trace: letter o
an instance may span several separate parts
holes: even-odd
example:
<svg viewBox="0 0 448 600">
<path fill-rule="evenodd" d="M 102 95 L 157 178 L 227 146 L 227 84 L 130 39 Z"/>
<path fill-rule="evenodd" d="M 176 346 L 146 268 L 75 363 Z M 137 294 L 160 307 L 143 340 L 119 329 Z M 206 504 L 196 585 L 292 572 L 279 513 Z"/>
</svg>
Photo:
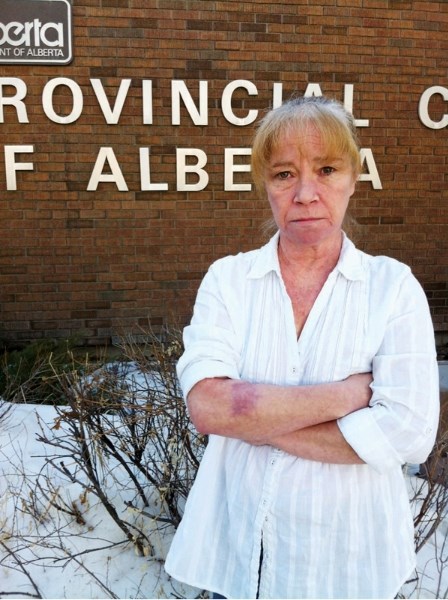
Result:
<svg viewBox="0 0 448 600">
<path fill-rule="evenodd" d="M 72 123 L 78 119 L 82 113 L 83 107 L 83 96 L 82 91 L 78 84 L 72 80 L 67 78 L 56 78 L 51 80 L 45 85 L 42 96 L 43 109 L 48 118 L 55 123 L 64 124 L 68 124 Z M 65 86 L 69 88 L 72 94 L 73 102 L 73 106 L 69 115 L 63 116 L 56 114 L 53 107 L 53 96 L 55 89 L 60 86 Z"/>
</svg>

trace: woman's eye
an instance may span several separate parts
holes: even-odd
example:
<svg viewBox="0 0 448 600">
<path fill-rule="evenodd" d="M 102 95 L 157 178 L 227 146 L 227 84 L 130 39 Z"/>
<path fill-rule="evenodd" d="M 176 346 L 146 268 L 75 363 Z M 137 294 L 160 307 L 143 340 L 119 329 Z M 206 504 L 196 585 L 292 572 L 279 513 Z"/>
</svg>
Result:
<svg viewBox="0 0 448 600">
<path fill-rule="evenodd" d="M 321 169 L 322 174 L 327 175 L 328 175 L 332 174 L 335 170 L 335 168 L 330 166 L 326 166 Z"/>
<path fill-rule="evenodd" d="M 291 172 L 287 171 L 282 171 L 284 172 L 281 172 L 276 175 L 278 179 L 283 180 L 289 179 L 288 178 Z"/>
</svg>

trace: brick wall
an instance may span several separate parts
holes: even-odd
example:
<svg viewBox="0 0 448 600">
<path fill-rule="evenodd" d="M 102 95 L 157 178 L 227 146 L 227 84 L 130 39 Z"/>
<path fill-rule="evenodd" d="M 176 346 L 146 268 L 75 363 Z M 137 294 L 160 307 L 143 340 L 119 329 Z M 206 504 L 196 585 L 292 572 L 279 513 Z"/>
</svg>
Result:
<svg viewBox="0 0 448 600">
<path fill-rule="evenodd" d="M 0 78 L 18 78 L 26 83 L 28 123 L 20 123 L 14 106 L 4 106 L 0 150 L 0 287 L 1 315 L 0 338 L 12 344 L 43 337 L 81 336 L 88 344 L 106 344 L 112 335 L 124 331 L 138 331 L 150 321 L 155 328 L 166 322 L 182 324 L 189 318 L 197 286 L 209 263 L 220 256 L 261 245 L 265 238 L 261 228 L 269 213 L 251 191 L 224 191 L 224 148 L 249 148 L 254 126 L 231 125 L 222 112 L 222 95 L 229 81 L 246 80 L 256 85 L 257 96 L 241 88 L 232 95 L 232 110 L 243 119 L 251 109 L 262 111 L 272 103 L 274 84 L 283 83 L 283 97 L 304 93 L 309 84 L 319 84 L 323 93 L 343 100 L 346 84 L 353 85 L 353 111 L 356 118 L 369 120 L 369 127 L 359 127 L 362 146 L 371 149 L 383 188 L 374 190 L 370 181 L 360 181 L 351 209 L 359 224 L 359 245 L 368 252 L 389 254 L 410 264 L 428 294 L 437 332 L 448 332 L 448 287 L 447 266 L 448 212 L 446 128 L 429 129 L 418 118 L 418 103 L 424 91 L 433 86 L 448 86 L 448 3 L 431 1 L 343 0 L 239 1 L 197 0 L 76 0 L 73 7 L 75 59 L 68 65 L 0 65 Z M 51 121 L 43 109 L 42 93 L 49 81 L 58 77 L 69 78 L 82 90 L 83 108 L 78 120 L 65 125 Z M 201 191 L 180 191 L 176 179 L 176 148 L 200 148 L 207 156 L 208 185 Z M 172 123 L 171 84 L 175 79 L 184 81 L 195 103 L 199 106 L 199 80 L 208 82 L 208 125 L 196 125 L 182 103 L 180 126 Z M 129 191 L 119 191 L 116 182 L 101 181 L 95 191 L 86 190 L 101 147 L 112 148 Z M 112 107 L 123 80 L 132 80 L 118 123 L 107 124 L 90 80 L 99 79 Z M 33 161 L 33 170 L 17 171 L 17 190 L 6 190 L 5 149 L 7 145 L 34 145 L 34 153 L 17 155 L 17 162 Z M 168 184 L 168 191 L 142 191 L 139 149 L 150 148 L 151 182 Z M 53 111 L 62 116 L 69 115 L 74 103 L 66 85 L 57 87 L 53 95 Z M 143 81 L 152 81 L 152 124 L 145 124 L 143 93 Z M 437 94 L 429 104 L 433 120 L 440 121 L 448 104 Z M 250 182 L 249 173 L 234 173 L 236 184 Z M 234 163 L 248 164 L 248 157 L 236 157 Z M 4 85 L 4 96 L 14 91 Z"/>
</svg>

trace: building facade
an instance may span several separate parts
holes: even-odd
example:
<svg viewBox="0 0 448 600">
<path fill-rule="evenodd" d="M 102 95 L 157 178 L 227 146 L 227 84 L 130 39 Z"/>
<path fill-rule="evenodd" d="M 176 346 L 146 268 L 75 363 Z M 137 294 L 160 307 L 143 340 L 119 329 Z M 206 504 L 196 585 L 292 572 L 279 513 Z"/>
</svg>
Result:
<svg viewBox="0 0 448 600">
<path fill-rule="evenodd" d="M 250 148 L 254 128 L 265 110 L 294 95 L 325 94 L 343 101 L 356 118 L 365 166 L 350 209 L 358 224 L 354 233 L 358 246 L 370 253 L 391 255 L 409 264 L 426 291 L 439 341 L 448 336 L 448 145 L 448 3 L 429 0 L 251 0 L 75 0 L 33 0 L 35 13 L 11 18 L 11 5 L 1 3 L 0 13 L 0 279 L 1 341 L 14 345 L 38 339 L 77 337 L 87 344 L 106 344 L 116 335 L 169 324 L 182 326 L 190 317 L 196 290 L 209 263 L 221 256 L 257 247 L 266 241 L 264 226 L 270 212 L 257 196 L 249 178 Z M 64 13 L 58 22 L 54 10 L 59 2 Z"/>
</svg>

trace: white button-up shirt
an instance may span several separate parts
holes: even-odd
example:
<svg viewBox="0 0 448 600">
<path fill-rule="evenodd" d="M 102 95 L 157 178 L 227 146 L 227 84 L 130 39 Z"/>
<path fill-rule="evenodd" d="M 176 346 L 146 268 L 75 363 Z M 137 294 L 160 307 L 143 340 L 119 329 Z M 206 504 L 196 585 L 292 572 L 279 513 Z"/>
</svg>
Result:
<svg viewBox="0 0 448 600">
<path fill-rule="evenodd" d="M 281 276 L 277 254 L 278 234 L 261 249 L 221 259 L 212 265 L 200 287 L 191 324 L 184 331 L 185 351 L 178 364 L 178 373 L 185 397 L 198 381 L 216 376 L 282 385 L 303 385 L 341 380 L 354 373 L 373 371 L 373 393 L 369 408 L 361 409 L 337 421 L 342 434 L 366 464 L 358 465 L 329 464 L 298 458 L 273 447 L 256 445 L 212 434 L 166 561 L 166 571 L 180 581 L 234 598 L 263 598 L 393 598 L 415 567 L 412 518 L 401 465 L 424 462 L 433 445 L 437 428 L 439 404 L 438 373 L 432 324 L 425 294 L 408 267 L 388 257 L 373 257 L 361 252 L 345 237 L 339 262 L 325 283 L 297 340 L 292 306 Z"/>
</svg>

